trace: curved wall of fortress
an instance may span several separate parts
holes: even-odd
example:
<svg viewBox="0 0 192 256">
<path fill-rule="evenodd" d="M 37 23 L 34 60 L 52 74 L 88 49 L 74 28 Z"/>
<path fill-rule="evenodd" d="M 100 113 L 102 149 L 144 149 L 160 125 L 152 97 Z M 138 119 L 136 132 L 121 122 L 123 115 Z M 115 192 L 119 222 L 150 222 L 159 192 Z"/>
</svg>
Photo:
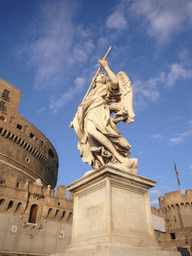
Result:
<svg viewBox="0 0 192 256">
<path fill-rule="evenodd" d="M 167 193 L 163 196 L 159 197 L 159 202 L 160 208 L 158 209 L 151 207 L 152 214 L 164 219 L 164 221 L 166 232 L 162 232 L 155 229 L 156 240 L 166 249 L 176 250 L 179 248 L 186 251 L 183 255 L 187 255 L 187 254 L 187 250 L 190 256 L 192 252 L 192 189 L 185 190 L 185 194 L 181 194 L 180 190 Z"/>
<path fill-rule="evenodd" d="M 56 186 L 58 171 L 58 158 L 57 153 L 50 141 L 46 137 L 45 135 L 29 122 L 23 118 L 21 116 L 18 111 L 18 107 L 22 93 L 20 90 L 2 79 L 0 79 L 0 182 L 4 183 L 8 175 L 11 174 L 17 176 L 18 182 L 27 180 L 31 183 L 34 183 L 36 179 L 40 178 L 44 186 L 51 185 L 52 189 Z"/>
</svg>

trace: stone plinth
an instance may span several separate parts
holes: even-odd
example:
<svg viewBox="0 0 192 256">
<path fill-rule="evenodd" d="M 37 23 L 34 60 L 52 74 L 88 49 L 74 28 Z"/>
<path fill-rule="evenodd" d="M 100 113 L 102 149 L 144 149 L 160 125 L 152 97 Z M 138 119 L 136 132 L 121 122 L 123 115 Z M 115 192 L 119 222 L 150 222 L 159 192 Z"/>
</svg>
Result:
<svg viewBox="0 0 192 256">
<path fill-rule="evenodd" d="M 126 255 L 137 256 L 146 255 L 150 256 L 159 255 L 169 256 L 174 255 L 181 255 L 176 252 L 165 251 L 155 240 L 151 214 L 148 189 L 156 185 L 154 181 L 143 177 L 126 172 L 112 166 L 106 166 L 87 175 L 76 181 L 68 186 L 68 190 L 74 192 L 74 213 L 73 218 L 72 241 L 64 253 L 58 255 L 73 256 L 106 256 L 115 255 L 122 256 Z"/>
</svg>

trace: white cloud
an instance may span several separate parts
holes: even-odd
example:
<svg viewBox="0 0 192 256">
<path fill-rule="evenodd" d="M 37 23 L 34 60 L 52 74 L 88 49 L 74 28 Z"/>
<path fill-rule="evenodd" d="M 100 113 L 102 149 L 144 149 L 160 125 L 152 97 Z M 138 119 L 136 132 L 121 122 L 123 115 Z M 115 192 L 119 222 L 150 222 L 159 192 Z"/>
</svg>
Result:
<svg viewBox="0 0 192 256">
<path fill-rule="evenodd" d="M 158 100 L 160 96 L 160 93 L 158 87 L 160 85 L 164 85 L 167 87 L 173 87 L 175 84 L 177 80 L 191 78 L 192 76 L 192 71 L 184 69 L 182 66 L 176 63 L 177 64 L 172 64 L 170 67 L 170 72 L 167 74 L 163 72 L 162 71 L 158 77 L 152 78 L 147 81 L 143 82 L 142 81 L 138 79 L 136 80 L 132 83 L 134 95 L 134 104 L 135 109 L 142 107 L 145 105 L 145 101 L 146 99 L 154 102 Z"/>
<path fill-rule="evenodd" d="M 155 102 L 160 96 L 159 90 L 158 89 L 157 84 L 164 81 L 164 73 L 161 73 L 159 77 L 149 79 L 148 81 L 144 82 L 138 79 L 132 83 L 133 88 L 134 102 L 135 108 L 139 108 L 143 106 L 145 103 L 145 99 Z"/>
<path fill-rule="evenodd" d="M 184 78 L 182 79 L 184 79 L 192 77 L 192 71 L 188 71 L 181 67 L 181 65 L 180 65 L 176 63 L 176 64 L 171 65 L 171 70 L 167 77 L 166 82 L 167 80 L 166 85 L 170 87 L 173 86 L 176 81 L 176 80 Z"/>
<path fill-rule="evenodd" d="M 127 26 L 127 22 L 125 18 L 124 17 L 123 13 L 119 11 L 116 11 L 114 12 L 109 16 L 107 20 L 106 25 L 109 29 L 119 29 L 117 30 L 125 29 Z"/>
<path fill-rule="evenodd" d="M 152 207 L 157 207 L 155 208 L 159 207 L 159 203 L 158 199 L 151 201 L 150 203 Z"/>
<path fill-rule="evenodd" d="M 174 138 L 170 138 L 170 141 L 175 144 L 182 142 L 188 137 L 192 135 L 192 130 L 188 130 L 190 131 L 180 134 L 178 137 Z"/>
<path fill-rule="evenodd" d="M 185 189 L 181 189 L 181 194 L 185 194 Z"/>
<path fill-rule="evenodd" d="M 139 155 L 143 154 L 144 151 L 141 151 L 137 154 Z"/>
<path fill-rule="evenodd" d="M 93 32 L 89 28 L 83 29 L 83 26 L 81 25 L 79 25 L 76 29 L 77 36 L 80 38 L 82 38 L 86 39 L 92 36 Z"/>
<path fill-rule="evenodd" d="M 185 1 L 179 0 L 175 1 L 169 0 L 164 0 L 160 1 L 156 0 L 138 0 L 133 2 L 129 10 L 130 12 L 134 12 L 138 17 L 141 16 L 144 20 L 144 24 L 147 29 L 147 33 L 151 36 L 158 38 L 162 42 L 168 40 L 173 34 L 187 29 L 187 24 L 189 28 L 190 26 L 191 5 L 189 1 Z"/>
<path fill-rule="evenodd" d="M 40 108 L 42 109 L 37 110 L 37 114 L 39 114 L 43 112 L 44 110 L 45 112 L 45 107 Z"/>
<path fill-rule="evenodd" d="M 153 135 L 153 139 L 162 139 L 162 135 L 160 134 L 153 134 L 152 137 Z"/>
<path fill-rule="evenodd" d="M 72 66 L 78 62 L 87 62 L 90 55 L 94 49 L 94 42 L 92 39 L 93 32 L 88 28 L 84 30 L 82 26 L 75 27 L 75 26 L 72 20 L 73 16 L 76 12 L 76 7 L 77 3 L 75 1 L 71 2 L 63 1 L 53 1 L 55 2 L 50 2 L 38 7 L 38 17 L 41 17 L 41 23 L 37 17 L 28 28 L 28 40 L 18 51 L 21 56 L 25 56 L 28 55 L 28 65 L 34 68 L 35 76 L 34 87 L 37 89 L 43 89 L 50 86 L 54 87 L 64 81 L 72 72 Z"/>
<path fill-rule="evenodd" d="M 98 42 L 99 47 L 105 47 L 109 45 L 108 40 L 106 38 L 102 37 L 100 39 L 99 37 L 97 44 Z"/>
<path fill-rule="evenodd" d="M 60 98 L 55 101 L 52 98 L 50 108 L 51 109 L 56 113 L 58 109 L 62 107 L 68 102 L 72 100 L 75 94 L 82 93 L 86 80 L 85 78 L 81 77 L 77 77 L 74 82 L 76 86 L 74 88 L 70 87 L 69 87 L 68 91 L 63 94 Z"/>
<path fill-rule="evenodd" d="M 90 53 L 94 50 L 95 46 L 94 47 L 93 41 L 89 40 L 89 41 L 84 42 L 84 44 L 83 44 L 87 52 Z"/>
<path fill-rule="evenodd" d="M 173 189 L 166 185 L 167 186 L 162 186 L 159 188 L 166 191 L 166 193 L 169 192 L 173 191 Z"/>
<path fill-rule="evenodd" d="M 72 22 L 71 16 L 69 10 L 71 7 L 63 2 L 64 3 L 59 2 L 55 3 L 49 3 L 40 8 L 39 9 L 39 15 L 42 19 L 41 22 L 37 21 L 33 21 L 33 24 L 28 28 L 30 41 L 28 41 L 28 49 L 25 49 L 25 52 L 30 53 L 28 62 L 30 66 L 34 67 L 36 72 L 35 83 L 35 88 L 39 88 L 41 89 L 47 86 L 52 85 L 58 81 L 62 79 L 62 72 L 67 66 L 67 62 L 70 50 L 72 45 L 73 39 L 75 32 L 75 28 Z"/>
<path fill-rule="evenodd" d="M 149 193 L 150 196 L 160 197 L 162 195 L 161 191 L 157 190 L 153 190 L 149 191 Z"/>
</svg>

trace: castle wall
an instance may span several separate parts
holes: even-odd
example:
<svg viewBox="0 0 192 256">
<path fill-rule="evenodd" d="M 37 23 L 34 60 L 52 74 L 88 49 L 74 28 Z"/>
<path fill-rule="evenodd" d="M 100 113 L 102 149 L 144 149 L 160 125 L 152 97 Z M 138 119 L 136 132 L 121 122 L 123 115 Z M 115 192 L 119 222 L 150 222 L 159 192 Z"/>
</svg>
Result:
<svg viewBox="0 0 192 256">
<path fill-rule="evenodd" d="M 18 176 L 18 180 L 22 181 L 27 180 L 32 183 L 38 178 L 40 178 L 45 186 L 49 185 L 53 188 L 56 186 L 58 169 L 58 157 L 56 151 L 51 143 L 42 132 L 41 132 L 34 126 L 26 120 L 22 118 L 18 111 L 18 107 L 22 93 L 21 91 L 12 85 L 1 79 L 0 80 L 0 154 L 0 178 L 5 180 L 10 171 L 14 174 Z"/>
<path fill-rule="evenodd" d="M 192 253 L 192 190 L 186 190 L 184 195 L 179 191 L 174 191 L 166 194 L 162 197 L 159 198 L 160 210 L 153 207 L 151 208 L 152 214 L 163 218 L 165 223 L 166 231 L 165 233 L 158 230 L 156 230 L 156 238 L 159 243 L 166 249 L 173 249 L 177 250 L 177 248 L 183 248 L 187 249 L 189 253 Z"/>
<path fill-rule="evenodd" d="M 27 182 L 17 182 L 17 176 L 9 175 L 6 181 L 0 184 L 0 243 L 0 253 L 5 253 L 10 255 L 14 253 L 19 254 L 41 254 L 39 255 L 54 253 L 63 251 L 69 244 L 71 239 L 73 210 L 73 195 L 71 192 L 68 200 L 66 197 L 66 188 L 62 185 L 57 188 L 56 195 L 54 195 L 54 190 L 51 189 L 50 186 L 46 187 L 41 184 L 30 184 Z"/>
<path fill-rule="evenodd" d="M 6 253 L 10 254 L 14 253 L 19 254 L 40 254 L 40 255 L 53 253 L 60 252 L 64 251 L 69 244 L 71 239 L 71 224 L 59 222 L 48 220 L 45 222 L 40 220 L 38 224 L 26 224 L 23 219 L 18 216 L 12 215 L 10 214 L 0 213 L 0 217 L 1 221 L 0 228 L 1 232 L 0 237 L 0 254 Z"/>
</svg>

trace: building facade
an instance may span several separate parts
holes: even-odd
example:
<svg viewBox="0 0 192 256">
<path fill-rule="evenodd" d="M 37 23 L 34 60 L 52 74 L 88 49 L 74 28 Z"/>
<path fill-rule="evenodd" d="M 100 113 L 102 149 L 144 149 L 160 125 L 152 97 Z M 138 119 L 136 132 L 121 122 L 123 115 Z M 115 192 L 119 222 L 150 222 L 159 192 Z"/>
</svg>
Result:
<svg viewBox="0 0 192 256">
<path fill-rule="evenodd" d="M 57 153 L 50 141 L 47 139 L 45 135 L 29 122 L 23 118 L 21 116 L 18 111 L 18 107 L 22 93 L 21 91 L 4 80 L 0 79 L 0 176 L 1 182 L 5 182 L 7 175 L 11 174 L 17 176 L 18 182 L 27 180 L 31 183 L 35 182 L 36 179 L 40 178 L 45 186 L 51 185 L 51 189 L 56 186 L 58 170 L 58 158 Z"/>
<path fill-rule="evenodd" d="M 73 206 L 73 195 L 71 192 L 68 199 L 66 199 L 66 189 L 63 185 L 57 187 L 56 195 L 54 195 L 54 190 L 50 188 L 50 184 L 47 188 L 39 181 L 35 184 L 31 184 L 28 182 L 18 182 L 17 176 L 9 175 L 4 183 L 0 183 L 0 255 L 46 255 L 64 251 L 71 241 Z"/>
<path fill-rule="evenodd" d="M 70 242 L 73 210 L 73 195 L 71 192 L 68 200 L 66 197 L 66 189 L 63 185 L 58 187 L 55 195 L 53 190 L 56 185 L 58 170 L 58 158 L 57 153 L 53 146 L 46 136 L 28 121 L 21 117 L 18 111 L 18 107 L 22 94 L 20 90 L 2 79 L 0 79 L 0 255 L 47 255 L 53 253 L 64 251 Z"/>
<path fill-rule="evenodd" d="M 192 189 L 184 191 L 186 192 L 182 195 L 180 191 L 175 191 L 165 194 L 164 196 L 159 198 L 159 202 L 160 208 L 158 209 L 152 207 L 152 214 L 160 217 L 164 219 L 165 229 L 165 233 L 160 230 L 156 230 L 155 233 L 157 241 L 166 249 L 179 250 L 184 255 L 192 255 Z"/>
</svg>

